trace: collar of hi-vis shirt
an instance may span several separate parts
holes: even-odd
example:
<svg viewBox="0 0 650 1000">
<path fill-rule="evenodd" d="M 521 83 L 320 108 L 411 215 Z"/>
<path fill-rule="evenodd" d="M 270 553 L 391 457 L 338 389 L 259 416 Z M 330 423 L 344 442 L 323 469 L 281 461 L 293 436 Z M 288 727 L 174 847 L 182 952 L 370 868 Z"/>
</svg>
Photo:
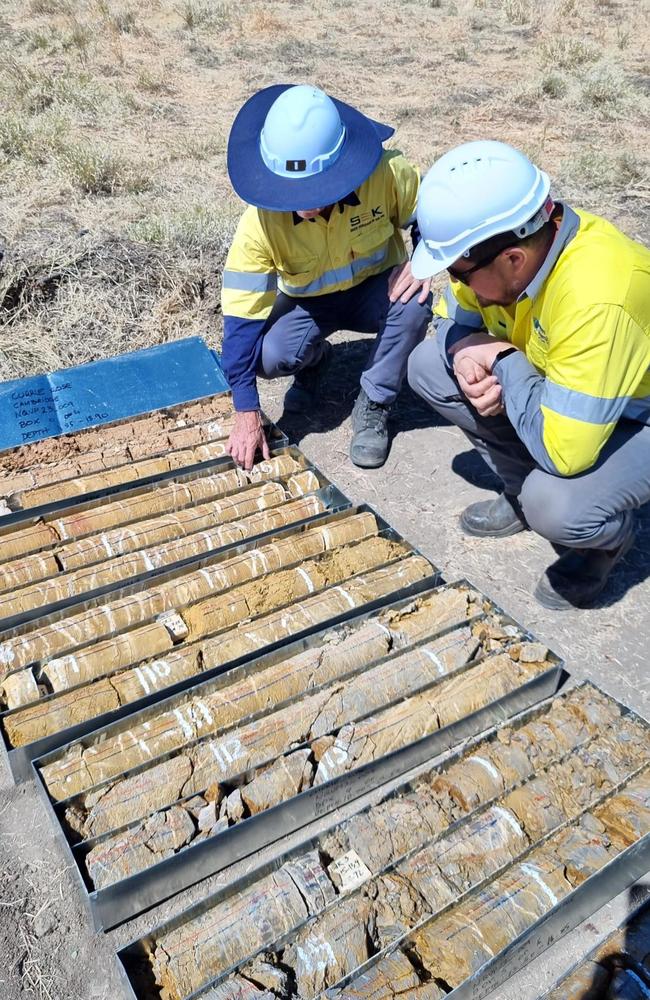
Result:
<svg viewBox="0 0 650 1000">
<path fill-rule="evenodd" d="M 527 299 L 533 300 L 537 296 L 556 264 L 561 254 L 568 244 L 577 234 L 580 224 L 580 220 L 576 212 L 563 202 L 557 201 L 556 206 L 562 208 L 562 218 L 554 240 L 541 267 L 525 289 L 518 297 L 517 303 Z"/>
<path fill-rule="evenodd" d="M 356 192 L 352 192 L 344 198 L 338 201 L 339 213 L 342 213 L 347 205 L 352 207 L 359 206 L 361 202 Z M 303 222 L 315 222 L 319 215 L 309 219 L 303 219 L 295 211 L 292 213 L 294 225 L 297 225 Z"/>
</svg>

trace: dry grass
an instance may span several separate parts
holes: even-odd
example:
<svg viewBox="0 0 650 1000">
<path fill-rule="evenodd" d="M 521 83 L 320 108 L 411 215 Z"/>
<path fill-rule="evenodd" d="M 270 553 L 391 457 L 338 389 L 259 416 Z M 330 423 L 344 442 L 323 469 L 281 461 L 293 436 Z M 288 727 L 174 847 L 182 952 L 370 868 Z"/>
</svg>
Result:
<svg viewBox="0 0 650 1000">
<path fill-rule="evenodd" d="M 64 172 L 83 193 L 95 195 L 113 195 L 119 192 L 138 194 L 149 190 L 152 185 L 151 178 L 139 165 L 111 152 L 110 148 L 93 144 L 77 143 L 68 145 L 60 152 L 59 161 Z"/>
<path fill-rule="evenodd" d="M 227 242 L 220 220 L 206 218 L 197 212 L 145 220 L 133 227 L 133 238 L 83 232 L 50 243 L 51 233 L 35 231 L 20 252 L 7 253 L 0 288 L 0 303 L 6 320 L 3 337 L 4 376 L 19 370 L 50 369 L 84 362 L 183 335 L 189 331 L 204 332 L 218 311 L 218 285 L 208 286 L 205 275 L 221 261 Z M 48 328 L 48 338 L 42 338 L 42 328 Z"/>
<path fill-rule="evenodd" d="M 635 235 L 649 232 L 646 210 L 649 97 L 644 85 L 645 22 L 634 0 L 552 0 L 542 5 L 526 0 L 388 0 L 380 7 L 372 0 L 351 5 L 343 0 L 243 0 L 239 3 L 206 0 L 4 0 L 0 38 L 0 233 L 7 250 L 0 286 L 1 317 L 0 376 L 8 377 L 73 363 L 178 336 L 199 333 L 219 345 L 219 273 L 239 209 L 224 168 L 226 137 L 234 114 L 248 93 L 277 81 L 314 82 L 399 128 L 393 143 L 424 166 L 457 140 L 498 137 L 527 149 L 558 181 L 557 190 L 585 207 L 603 211 Z"/>
<path fill-rule="evenodd" d="M 223 29 L 229 26 L 233 15 L 233 5 L 228 2 L 218 2 L 218 0 L 185 0 L 181 8 L 184 25 L 188 30 L 207 29 Z"/>
</svg>

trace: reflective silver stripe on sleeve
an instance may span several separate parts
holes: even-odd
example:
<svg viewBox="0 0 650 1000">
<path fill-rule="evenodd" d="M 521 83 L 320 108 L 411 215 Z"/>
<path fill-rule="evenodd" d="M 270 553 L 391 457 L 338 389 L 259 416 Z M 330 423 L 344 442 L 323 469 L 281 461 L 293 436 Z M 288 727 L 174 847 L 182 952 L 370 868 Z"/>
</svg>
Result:
<svg viewBox="0 0 650 1000">
<path fill-rule="evenodd" d="M 277 277 L 275 273 L 261 272 L 244 272 L 229 270 L 224 270 L 222 282 L 224 288 L 234 290 L 262 293 L 276 290 L 277 286 Z"/>
<path fill-rule="evenodd" d="M 557 384 L 546 378 L 543 392 L 540 404 L 552 410 L 557 414 L 586 423 L 597 424 L 607 424 L 617 421 L 623 414 L 628 415 L 627 410 L 630 403 L 650 405 L 650 401 L 641 399 L 633 400 L 628 396 L 623 396 L 611 398 L 594 396 Z"/>
</svg>

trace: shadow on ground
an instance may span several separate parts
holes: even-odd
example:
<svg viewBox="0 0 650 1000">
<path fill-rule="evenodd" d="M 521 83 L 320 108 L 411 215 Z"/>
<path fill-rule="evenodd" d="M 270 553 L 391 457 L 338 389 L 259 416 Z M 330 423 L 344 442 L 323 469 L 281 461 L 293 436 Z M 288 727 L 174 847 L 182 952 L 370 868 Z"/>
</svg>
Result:
<svg viewBox="0 0 650 1000">
<path fill-rule="evenodd" d="M 570 994 L 573 1000 L 630 1000 L 650 996 L 650 971 L 648 967 L 648 957 L 650 946 L 650 905 L 647 901 L 646 886 L 634 886 L 629 892 L 629 909 L 635 911 L 619 932 L 609 939 L 594 953 L 586 957 L 583 963 L 573 975 L 560 983 L 550 996 L 548 1000 L 558 1000 Z M 640 898 L 645 901 L 643 905 L 638 904 Z"/>
<path fill-rule="evenodd" d="M 298 446 L 305 436 L 312 433 L 324 433 L 336 429 L 347 420 L 351 413 L 359 391 L 359 380 L 372 344 L 371 337 L 340 343 L 333 343 L 332 361 L 328 368 L 327 377 L 312 413 L 283 413 L 276 425 Z M 413 429 L 446 424 L 437 414 L 412 392 L 406 383 L 393 409 L 390 425 L 391 444 L 396 435 Z"/>
</svg>

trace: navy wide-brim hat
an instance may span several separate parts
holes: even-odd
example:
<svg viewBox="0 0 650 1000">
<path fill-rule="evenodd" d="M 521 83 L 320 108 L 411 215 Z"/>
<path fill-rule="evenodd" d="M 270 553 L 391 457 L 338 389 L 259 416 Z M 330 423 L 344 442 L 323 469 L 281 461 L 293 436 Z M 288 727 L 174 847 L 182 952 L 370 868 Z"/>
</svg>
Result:
<svg viewBox="0 0 650 1000">
<path fill-rule="evenodd" d="M 293 84 L 281 84 L 268 87 L 253 95 L 241 108 L 233 124 L 228 141 L 227 168 L 233 188 L 242 200 L 254 206 L 272 211 L 308 211 L 336 203 L 358 188 L 376 168 L 382 155 L 382 143 L 394 134 L 394 129 L 371 119 L 346 103 L 332 98 L 346 130 L 345 140 L 340 154 L 332 166 L 313 176 L 301 177 L 280 177 L 269 169 L 264 162 L 260 150 L 260 133 L 273 102 Z"/>
</svg>

